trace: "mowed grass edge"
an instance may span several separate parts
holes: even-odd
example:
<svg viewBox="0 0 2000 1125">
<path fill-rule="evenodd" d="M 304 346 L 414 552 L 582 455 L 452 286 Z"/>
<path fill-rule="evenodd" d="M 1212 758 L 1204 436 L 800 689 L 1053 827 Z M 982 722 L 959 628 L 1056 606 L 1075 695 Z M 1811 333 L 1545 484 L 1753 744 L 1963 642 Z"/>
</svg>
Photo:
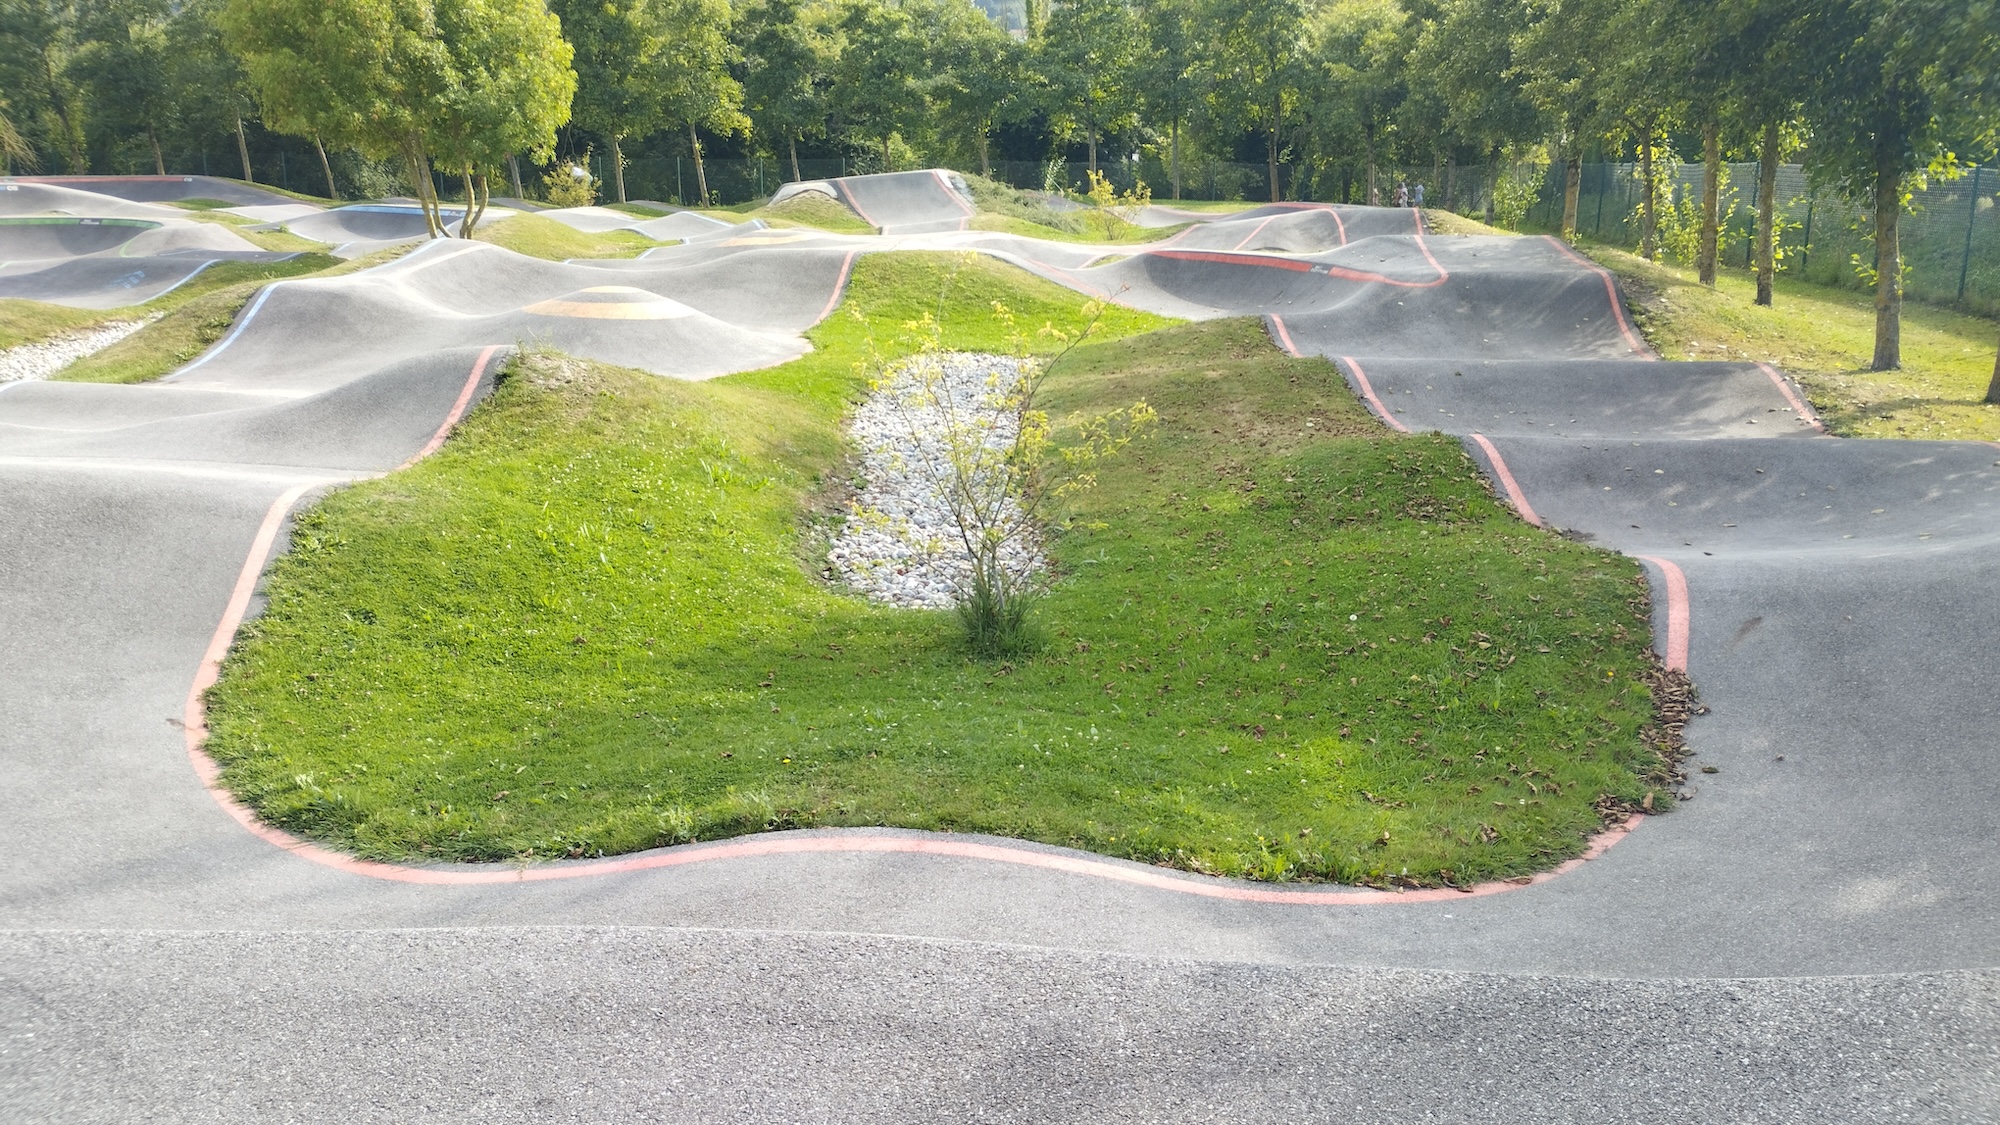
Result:
<svg viewBox="0 0 2000 1125">
<path fill-rule="evenodd" d="M 1146 399 L 1161 413 L 1159 430 L 1108 467 L 1050 544 L 1059 579 L 1039 609 L 1050 643 L 1036 658 L 998 665 L 968 658 L 951 614 L 882 608 L 832 589 L 814 575 L 809 529 L 847 463 L 840 417 L 864 387 L 854 361 L 925 311 L 941 312 L 948 345 L 977 351 L 1004 344 L 989 303 L 1003 300 L 1024 324 L 1080 325 L 1076 296 L 987 260 L 899 254 L 863 258 L 842 312 L 814 331 L 814 354 L 771 370 L 691 385 L 553 356 L 526 356 L 437 456 L 407 471 L 332 493 L 305 514 L 270 577 L 271 609 L 246 628 L 211 698 L 211 749 L 229 787 L 275 824 L 373 858 L 440 861 L 584 857 L 793 826 L 881 825 L 1014 836 L 1193 870 L 1258 878 L 1431 885 L 1527 874 L 1578 853 L 1590 834 L 1666 785 L 1672 766 L 1653 746 L 1645 586 L 1634 563 L 1526 526 L 1493 499 L 1459 446 L 1444 437 L 1388 435 L 1357 405 L 1330 364 L 1282 356 L 1252 320 L 1177 326 L 1119 309 L 1051 376 L 1045 399 L 1058 416 Z"/>
</svg>

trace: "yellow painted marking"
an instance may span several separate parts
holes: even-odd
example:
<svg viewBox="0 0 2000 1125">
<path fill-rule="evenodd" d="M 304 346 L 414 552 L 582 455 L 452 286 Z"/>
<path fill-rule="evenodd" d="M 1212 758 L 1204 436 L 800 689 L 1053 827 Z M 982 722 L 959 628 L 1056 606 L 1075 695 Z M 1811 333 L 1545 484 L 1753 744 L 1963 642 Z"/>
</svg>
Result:
<svg viewBox="0 0 2000 1125">
<path fill-rule="evenodd" d="M 544 316 L 593 319 L 662 320 L 682 318 L 693 314 L 694 310 L 680 303 L 637 288 L 622 286 L 590 287 L 571 297 L 551 299 L 525 306 L 523 312 Z M 596 294 L 601 299 L 574 299 Z"/>
</svg>

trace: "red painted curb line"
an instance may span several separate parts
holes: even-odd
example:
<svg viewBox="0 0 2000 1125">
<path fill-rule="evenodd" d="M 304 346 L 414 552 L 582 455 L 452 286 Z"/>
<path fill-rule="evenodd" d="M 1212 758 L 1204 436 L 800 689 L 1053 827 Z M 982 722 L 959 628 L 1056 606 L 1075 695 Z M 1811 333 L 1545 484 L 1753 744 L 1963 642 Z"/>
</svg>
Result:
<svg viewBox="0 0 2000 1125">
<path fill-rule="evenodd" d="M 850 208 L 868 224 L 879 232 L 883 229 L 882 225 L 873 220 L 862 207 L 846 183 L 846 177 L 840 177 L 830 181 L 842 195 Z"/>
<path fill-rule="evenodd" d="M 1372 410 L 1387 425 L 1398 432 L 1409 433 L 1413 431 L 1407 425 L 1395 417 L 1379 398 L 1358 361 L 1352 357 L 1342 356 L 1341 360 L 1352 372 L 1361 389 L 1365 400 Z"/>
<path fill-rule="evenodd" d="M 1691 622 L 1690 599 L 1685 575 L 1675 563 L 1656 556 L 1640 555 L 1634 557 L 1658 567 L 1662 573 L 1666 589 L 1668 626 L 1666 643 L 1662 657 L 1666 668 L 1685 672 L 1688 663 Z"/>
<path fill-rule="evenodd" d="M 1619 297 L 1614 277 L 1609 271 L 1576 251 L 1554 235 L 1545 235 L 1545 239 L 1567 256 L 1599 276 L 1605 286 L 1608 299 L 1620 329 L 1634 353 L 1649 361 L 1660 359 L 1658 355 L 1644 343 L 1629 320 Z"/>
<path fill-rule="evenodd" d="M 1292 340 L 1281 316 L 1277 314 L 1271 314 L 1269 318 L 1282 349 L 1290 356 L 1296 358 L 1302 358 L 1301 354 Z"/>
<path fill-rule="evenodd" d="M 1314 273 L 1358 282 L 1383 284 L 1400 288 L 1425 289 L 1441 286 L 1450 280 L 1450 274 L 1433 256 L 1420 235 L 1415 240 L 1419 250 L 1440 276 L 1430 281 L 1415 282 L 1392 278 L 1379 273 L 1295 259 L 1229 251 L 1175 250 L 1155 250 L 1143 252 L 1155 257 L 1233 265 L 1272 268 L 1301 273 Z"/>
<path fill-rule="evenodd" d="M 463 416 L 492 357 L 501 349 L 501 345 L 488 345 L 477 357 L 459 395 L 440 426 L 422 449 L 400 465 L 399 469 L 406 468 L 427 457 L 440 448 L 452 429 Z"/>
<path fill-rule="evenodd" d="M 1823 434 L 1828 433 L 1827 427 L 1812 408 L 1797 394 L 1789 383 L 1768 363 L 1759 362 L 1757 366 L 1762 370 L 1792 406 L 1797 414 L 1817 431 Z"/>
<path fill-rule="evenodd" d="M 848 252 L 844 259 L 833 289 L 825 305 L 812 324 L 816 325 L 825 320 L 837 306 L 851 277 L 852 269 L 860 250 L 856 249 Z"/>
<path fill-rule="evenodd" d="M 1542 520 L 1532 508 L 1498 450 L 1486 436 L 1476 432 L 1469 435 L 1485 452 L 1513 506 L 1526 522 L 1537 527 L 1545 526 Z"/>
<path fill-rule="evenodd" d="M 1289 217 L 1285 215 L 1270 215 L 1260 222 L 1231 249 L 1239 252 L 1266 227 L 1280 217 Z"/>
</svg>

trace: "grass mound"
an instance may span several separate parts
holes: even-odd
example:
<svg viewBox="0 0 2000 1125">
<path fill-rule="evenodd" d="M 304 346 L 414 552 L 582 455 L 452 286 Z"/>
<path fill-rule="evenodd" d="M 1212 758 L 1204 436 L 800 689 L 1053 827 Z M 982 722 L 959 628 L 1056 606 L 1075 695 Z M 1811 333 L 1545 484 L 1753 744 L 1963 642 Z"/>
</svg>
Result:
<svg viewBox="0 0 2000 1125">
<path fill-rule="evenodd" d="M 1489 496 L 1458 446 L 1437 436 L 1390 436 L 1365 415 L 1328 363 L 1282 356 L 1249 320 L 1160 328 L 1157 319 L 1117 309 L 1049 381 L 1047 405 L 1059 413 L 1146 398 L 1162 416 L 1157 437 L 1110 465 L 1050 550 L 1063 578 L 1040 606 L 1050 646 L 1012 664 L 970 660 L 949 612 L 894 611 L 836 592 L 818 578 L 805 522 L 844 466 L 841 414 L 863 387 L 854 366 L 866 338 L 942 308 L 948 346 L 978 351 L 1004 343 L 986 308 L 1001 299 L 1027 324 L 1078 324 L 1075 296 L 992 262 L 882 254 L 860 262 L 843 314 L 814 330 L 815 353 L 785 366 L 692 386 L 551 355 L 528 355 L 440 453 L 410 470 L 335 492 L 299 519 L 292 551 L 275 565 L 270 611 L 247 628 L 211 700 L 212 743 L 226 783 L 270 821 L 372 857 L 469 860 L 596 855 L 788 826 L 885 825 L 1007 834 L 1204 871 L 1263 877 L 1436 884 L 1534 871 L 1575 853 L 1607 809 L 1643 800 L 1664 765 L 1647 746 L 1645 589 L 1632 563 L 1522 525 Z"/>
<path fill-rule="evenodd" d="M 488 242 L 525 255 L 556 261 L 580 258 L 611 259 L 636 257 L 649 249 L 674 244 L 651 239 L 632 231 L 622 230 L 588 233 L 539 215 L 524 212 L 475 228 L 475 240 Z"/>
<path fill-rule="evenodd" d="M 796 226 L 812 227 L 833 233 L 854 234 L 874 234 L 877 230 L 842 203 L 818 192 L 804 192 L 774 204 L 754 206 L 736 213 L 724 216 L 735 222 L 750 218 L 762 218 L 775 227 Z"/>
</svg>

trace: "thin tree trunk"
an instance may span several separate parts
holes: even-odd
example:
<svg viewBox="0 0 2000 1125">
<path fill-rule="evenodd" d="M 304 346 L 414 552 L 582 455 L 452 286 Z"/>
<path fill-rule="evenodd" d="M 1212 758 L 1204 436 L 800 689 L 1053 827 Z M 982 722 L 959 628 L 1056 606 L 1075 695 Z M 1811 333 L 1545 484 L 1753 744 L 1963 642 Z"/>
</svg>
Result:
<svg viewBox="0 0 2000 1125">
<path fill-rule="evenodd" d="M 1877 278 L 1875 299 L 1876 317 L 1875 349 L 1871 369 L 1879 371 L 1900 368 L 1900 315 L 1902 300 L 1899 230 L 1902 179 L 1901 170 L 1892 157 L 1878 157 L 1875 199 L 1875 242 Z"/>
<path fill-rule="evenodd" d="M 428 163 L 419 141 L 413 137 L 405 139 L 402 146 L 411 177 L 412 186 L 425 217 L 428 236 L 434 239 L 445 236 Z"/>
<path fill-rule="evenodd" d="M 149 125 L 147 129 L 147 136 L 156 165 L 156 174 L 162 176 L 166 175 L 161 149 L 153 128 Z"/>
<path fill-rule="evenodd" d="M 1374 129 L 1370 127 L 1364 129 L 1364 140 L 1366 167 L 1365 199 L 1368 206 L 1380 206 L 1380 197 L 1378 183 L 1378 171 Z"/>
<path fill-rule="evenodd" d="M 788 142 L 794 182 L 799 182 L 803 180 L 798 157 L 795 137 L 788 137 Z"/>
<path fill-rule="evenodd" d="M 1780 129 L 1775 121 L 1765 126 L 1760 156 L 1756 250 L 1757 289 L 1755 303 L 1762 306 L 1772 306 L 1774 297 L 1775 251 L 1775 195 L 1780 147 Z"/>
<path fill-rule="evenodd" d="M 1987 403 L 2000 404 L 2000 351 L 1996 351 L 1996 358 L 1993 377 L 1989 384 L 1984 400 Z"/>
<path fill-rule="evenodd" d="M 1715 286 L 1719 254 L 1719 196 L 1721 165 L 1719 141 L 1719 123 L 1711 120 L 1703 127 L 1704 165 L 1701 227 L 1697 263 L 1699 281 L 1704 285 Z"/>
<path fill-rule="evenodd" d="M 472 237 L 472 231 L 482 222 L 489 200 L 489 192 L 485 173 L 479 172 L 472 177 L 472 188 L 468 190 L 468 224 L 463 229 L 464 237 Z M 473 210 L 473 193 L 476 189 L 477 196 L 477 210 Z"/>
<path fill-rule="evenodd" d="M 1563 212 L 1561 223 L 1561 236 L 1565 242 L 1576 242 L 1581 180 L 1581 145 L 1574 145 L 1566 157 Z"/>
<path fill-rule="evenodd" d="M 1446 211 L 1456 211 L 1456 164 L 1455 159 L 1445 164 L 1444 197 L 1443 203 Z"/>
<path fill-rule="evenodd" d="M 623 159 L 619 133 L 613 132 L 608 134 L 614 173 L 614 188 L 617 202 L 622 204 L 628 202 L 623 172 Z"/>
<path fill-rule="evenodd" d="M 890 134 L 885 134 L 882 140 L 883 152 L 883 160 L 882 171 L 886 173 L 893 170 L 892 159 L 891 138 Z"/>
<path fill-rule="evenodd" d="M 1497 202 L 1498 186 L 1501 173 L 1500 164 L 1502 150 L 1500 145 L 1494 143 L 1489 150 L 1489 180 L 1484 213 L 1484 222 L 1489 226 L 1495 225 L 1497 217 Z"/>
<path fill-rule="evenodd" d="M 1649 261 L 1657 260 L 1657 216 L 1658 194 L 1654 168 L 1654 130 L 1650 125 L 1646 130 L 1641 152 L 1642 186 L 1642 230 L 1641 257 Z"/>
<path fill-rule="evenodd" d="M 239 114 L 235 119 L 235 132 L 243 174 L 243 178 L 245 182 L 255 183 L 247 146 L 242 120 Z"/>
<path fill-rule="evenodd" d="M 1274 114 L 1267 132 L 1267 167 L 1270 191 L 1270 201 L 1274 203 L 1281 201 L 1277 161 L 1279 120 L 1278 119 L 1278 107 L 1274 104 Z"/>
<path fill-rule="evenodd" d="M 340 198 L 330 166 L 330 161 L 319 137 L 315 135 L 314 142 L 328 187 L 328 198 L 336 200 Z"/>
<path fill-rule="evenodd" d="M 991 179 L 989 131 L 983 124 L 979 132 L 979 150 L 982 178 Z"/>
<path fill-rule="evenodd" d="M 474 207 L 476 196 L 471 165 L 462 166 L 461 175 L 465 197 L 465 205 L 462 214 L 458 234 L 460 238 L 469 239 L 473 237 L 478 218 Z"/>
<path fill-rule="evenodd" d="M 517 155 L 510 154 L 508 158 L 508 164 L 512 189 L 516 200 L 525 200 L 526 196 L 521 176 Z"/>
<path fill-rule="evenodd" d="M 49 95 L 51 107 L 55 113 L 62 132 L 61 142 L 67 172 L 79 175 L 89 173 L 88 157 L 84 148 L 81 127 L 73 116 L 48 51 L 44 50 L 41 54 L 44 86 Z"/>
<path fill-rule="evenodd" d="M 697 177 L 697 182 L 700 204 L 704 207 L 708 206 L 709 194 L 701 148 L 695 126 L 691 121 L 689 127 L 691 145 Z M 887 143 L 885 137 L 885 149 Z"/>
<path fill-rule="evenodd" d="M 1097 152 L 1097 131 L 1094 121 L 1087 127 L 1088 165 L 1089 170 L 1095 173 L 1098 169 Z"/>
<path fill-rule="evenodd" d="M 1177 118 L 1170 126 L 1170 144 L 1171 164 L 1172 198 L 1176 201 L 1181 200 L 1182 182 L 1180 159 L 1180 122 Z"/>
</svg>

